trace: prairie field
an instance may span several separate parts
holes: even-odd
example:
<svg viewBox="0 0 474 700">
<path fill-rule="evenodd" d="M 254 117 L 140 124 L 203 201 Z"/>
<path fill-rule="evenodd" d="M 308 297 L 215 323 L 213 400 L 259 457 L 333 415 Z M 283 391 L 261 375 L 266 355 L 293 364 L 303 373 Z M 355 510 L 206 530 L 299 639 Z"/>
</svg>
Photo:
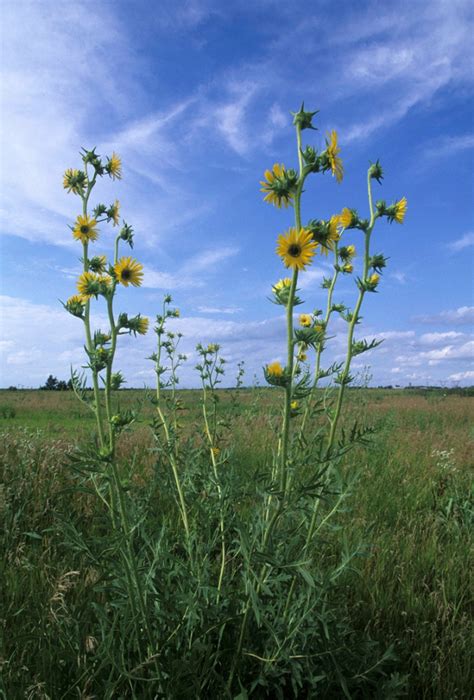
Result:
<svg viewBox="0 0 474 700">
<path fill-rule="evenodd" d="M 349 390 L 344 411 L 345 426 L 355 421 L 375 427 L 368 445 L 359 445 L 345 456 L 340 471 L 350 479 L 350 492 L 328 536 L 311 556 L 328 562 L 343 551 L 357 552 L 331 589 L 330 599 L 352 631 L 352 639 L 377 644 L 382 655 L 390 648 L 389 668 L 393 678 L 404 679 L 402 691 L 392 692 L 388 683 L 341 693 L 323 682 L 319 697 L 397 697 L 469 700 L 473 690 L 472 563 L 472 440 L 473 396 L 449 391 L 362 389 Z M 94 567 L 84 556 L 84 544 L 75 546 L 75 537 L 93 538 L 107 536 L 99 501 L 88 489 L 75 486 L 74 453 L 94 437 L 94 415 L 77 401 L 72 391 L 5 391 L 0 391 L 1 532 L 2 569 L 0 662 L 2 666 L 0 693 L 6 698 L 43 698 L 162 697 L 147 687 L 119 684 L 105 659 L 104 642 L 99 642 L 101 623 L 99 609 L 107 605 L 113 580 L 105 581 L 100 570 L 100 559 Z M 276 389 L 219 390 L 219 413 L 228 423 L 229 446 L 224 460 L 237 483 L 246 484 L 271 457 L 275 424 L 280 412 Z M 117 451 L 122 472 L 128 475 L 128 494 L 132 501 L 148 503 L 147 514 L 158 540 L 166 518 L 171 518 L 176 506 L 161 487 L 157 454 L 149 424 L 154 410 L 145 390 L 117 391 L 115 397 L 122 411 L 139 404 L 139 415 L 129 430 L 121 434 Z M 199 422 L 200 392 L 182 390 L 181 394 L 183 431 Z M 175 697 L 203 697 L 189 679 L 177 681 Z M 282 692 L 281 697 L 316 697 L 309 694 Z M 263 686 L 248 697 L 266 697 Z M 173 660 L 176 669 L 187 654 Z"/>
</svg>

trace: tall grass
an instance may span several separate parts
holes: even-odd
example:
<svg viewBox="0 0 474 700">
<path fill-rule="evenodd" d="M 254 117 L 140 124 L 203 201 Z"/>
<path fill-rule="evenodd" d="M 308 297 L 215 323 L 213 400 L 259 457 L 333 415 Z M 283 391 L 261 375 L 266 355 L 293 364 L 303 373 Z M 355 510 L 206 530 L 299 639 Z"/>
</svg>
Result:
<svg viewBox="0 0 474 700">
<path fill-rule="evenodd" d="M 374 662 L 392 643 L 398 659 L 385 667 L 387 675 L 355 691 L 353 697 L 394 697 L 387 681 L 391 674 L 408 675 L 406 691 L 409 698 L 468 699 L 473 681 L 470 663 L 472 637 L 469 545 L 472 525 L 472 498 L 469 493 L 470 475 L 469 428 L 472 400 L 452 396 L 437 399 L 371 390 L 366 393 L 366 420 L 379 422 L 371 449 L 354 452 L 342 468 L 353 471 L 358 466 L 357 497 L 345 501 L 346 508 L 318 546 L 318 556 L 331 572 L 341 553 L 364 545 L 331 589 L 328 607 L 339 611 L 338 625 L 352 630 L 350 640 L 332 625 L 330 634 L 344 646 L 363 644 L 378 642 L 378 651 L 372 650 Z M 117 697 L 148 697 L 150 680 L 148 667 L 136 672 L 142 680 L 131 682 L 124 673 L 136 653 L 129 645 L 132 630 L 119 626 L 131 617 L 116 613 L 126 603 L 116 549 L 100 504 L 91 493 L 73 488 L 75 478 L 66 465 L 74 449 L 74 436 L 67 431 L 77 418 L 66 424 L 61 435 L 3 424 L 0 444 L 2 471 L 2 684 L 6 698 Z M 121 473 L 129 473 L 130 500 L 148 517 L 157 538 L 144 544 L 150 552 L 166 544 L 176 565 L 184 556 L 178 537 L 163 535 L 163 521 L 173 525 L 172 534 L 179 531 L 172 488 L 155 475 L 153 441 L 139 428 L 120 437 Z M 237 447 L 226 465 L 242 495 L 235 508 L 249 514 L 253 506 L 244 486 L 268 462 L 270 423 L 254 419 L 252 391 L 244 391 L 232 427 Z M 188 647 L 172 647 L 184 626 L 196 629 L 196 620 L 184 618 L 169 620 L 168 657 L 171 697 L 207 697 L 195 682 L 212 668 L 214 649 L 193 639 L 195 658 L 191 658 Z M 183 614 L 192 602 L 191 592 L 180 585 L 176 569 L 163 567 L 154 583 L 160 593 L 168 586 L 181 602 Z M 192 475 L 200 511 L 216 507 L 214 496 Z M 329 681 L 326 665 L 317 664 L 326 681 L 320 683 L 320 697 L 342 697 L 340 687 Z M 268 667 L 260 680 L 274 688 L 285 679 L 284 669 Z M 214 583 L 203 586 L 207 626 L 212 618 Z M 201 532 L 202 540 L 209 542 L 209 556 L 219 552 L 218 530 Z M 68 405 L 65 393 L 48 395 L 52 415 Z M 267 408 L 274 406 L 274 391 L 259 392 Z M 252 676 L 261 662 L 248 657 L 248 673 Z M 253 696 L 266 696 L 264 685 L 258 685 Z M 350 401 L 346 411 L 360 410 L 360 392 L 357 406 Z M 280 692 L 291 698 L 292 689 L 283 685 Z M 221 404 L 227 405 L 227 392 L 220 392 Z M 172 614 L 175 603 L 169 605 L 163 614 Z M 87 555 L 83 551 L 85 539 L 91 548 Z M 7 402 L 18 401 L 12 392 Z"/>
</svg>

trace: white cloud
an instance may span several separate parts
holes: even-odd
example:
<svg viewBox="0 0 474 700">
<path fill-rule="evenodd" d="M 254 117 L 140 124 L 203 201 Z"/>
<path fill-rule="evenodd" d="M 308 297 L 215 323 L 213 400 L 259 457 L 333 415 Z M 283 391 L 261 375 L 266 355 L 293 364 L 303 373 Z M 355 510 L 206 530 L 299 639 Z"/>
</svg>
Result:
<svg viewBox="0 0 474 700">
<path fill-rule="evenodd" d="M 458 239 L 448 244 L 448 247 L 454 252 L 458 252 L 466 248 L 474 245 L 474 232 L 468 232 Z"/>
<path fill-rule="evenodd" d="M 446 342 L 451 340 L 459 339 L 465 337 L 465 334 L 463 333 L 452 331 L 444 332 L 425 333 L 420 336 L 419 341 L 422 345 L 435 345 Z"/>
<path fill-rule="evenodd" d="M 198 306 L 197 309 L 200 313 L 209 314 L 234 314 L 242 311 L 242 307 L 218 307 Z"/>
<path fill-rule="evenodd" d="M 457 381 L 455 382 L 466 380 L 474 380 L 474 370 L 467 370 L 469 371 L 461 372 L 454 373 L 450 375 L 449 375 L 448 379 L 452 381 Z"/>
<path fill-rule="evenodd" d="M 421 323 L 430 324 L 457 325 L 472 324 L 474 321 L 474 306 L 463 306 L 456 309 L 443 311 L 436 314 L 416 316 L 413 320 Z"/>
<path fill-rule="evenodd" d="M 443 136 L 432 142 L 424 148 L 422 155 L 427 159 L 432 160 L 438 158 L 451 157 L 462 151 L 474 148 L 474 134 L 462 134 L 464 135 L 448 136 Z"/>
</svg>

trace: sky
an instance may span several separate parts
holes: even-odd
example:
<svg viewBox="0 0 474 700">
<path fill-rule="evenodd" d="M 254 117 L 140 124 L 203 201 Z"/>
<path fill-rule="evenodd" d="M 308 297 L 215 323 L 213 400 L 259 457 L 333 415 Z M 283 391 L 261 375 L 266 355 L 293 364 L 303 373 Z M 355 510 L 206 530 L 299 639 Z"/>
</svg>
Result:
<svg viewBox="0 0 474 700">
<path fill-rule="evenodd" d="M 1 254 L 0 341 L 0 386 L 39 387 L 50 373 L 64 380 L 85 363 L 82 321 L 67 314 L 59 302 L 74 294 L 82 250 L 69 229 L 80 212 L 80 199 L 62 189 L 63 170 L 81 166 L 79 149 L 95 147 L 102 156 L 117 152 L 123 161 L 123 179 L 98 181 L 91 203 L 120 201 L 122 216 L 135 230 L 134 257 L 144 264 L 145 278 L 141 288 L 120 288 L 115 309 L 155 317 L 167 292 L 182 314 L 170 327 L 183 333 L 182 350 L 189 356 L 181 374 L 181 386 L 198 386 L 196 343 L 218 342 L 227 361 L 226 384 L 233 384 L 238 360 L 246 361 L 245 383 L 263 383 L 262 365 L 286 357 L 283 309 L 269 302 L 271 285 L 287 273 L 275 251 L 277 237 L 295 223 L 293 209 L 277 209 L 263 202 L 259 183 L 265 170 L 277 162 L 297 168 L 297 151 L 291 113 L 302 105 L 319 112 L 314 121 L 318 131 L 303 131 L 304 144 L 322 148 L 327 131 L 337 129 L 346 176 L 340 185 L 329 173 L 310 176 L 303 199 L 303 220 L 329 217 L 348 205 L 367 217 L 366 170 L 378 157 L 385 171 L 381 186 L 374 182 L 374 196 L 392 202 L 406 195 L 409 209 L 403 226 L 379 220 L 373 235 L 374 249 L 390 258 L 376 294 L 366 294 L 357 338 L 385 340 L 377 349 L 354 359 L 358 381 L 378 385 L 441 384 L 445 386 L 474 384 L 473 213 L 473 7 L 468 0 L 315 1 L 309 2 L 194 0 L 82 0 L 0 0 L 1 42 L 0 250 Z M 121 337 L 115 366 L 125 374 L 129 388 L 154 384 L 154 372 L 150 360 L 156 338 L 151 331 L 145 337 Z M 302 311 L 311 311 L 326 304 L 321 278 L 331 272 L 330 261 L 319 255 L 301 278 Z M 344 358 L 346 326 L 335 318 L 323 366 Z M 344 276 L 334 299 L 353 307 L 357 294 L 354 278 Z M 115 229 L 103 223 L 93 252 L 111 256 Z M 100 301 L 93 304 L 94 326 L 107 330 L 106 312 Z M 343 242 L 362 248 L 361 231 L 348 231 Z"/>
</svg>

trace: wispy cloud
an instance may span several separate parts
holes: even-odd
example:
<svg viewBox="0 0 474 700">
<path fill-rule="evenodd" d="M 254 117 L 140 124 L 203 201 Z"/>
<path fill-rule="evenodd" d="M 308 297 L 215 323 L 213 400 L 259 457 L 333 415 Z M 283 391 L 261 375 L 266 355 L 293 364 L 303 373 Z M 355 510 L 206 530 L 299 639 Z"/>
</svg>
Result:
<svg viewBox="0 0 474 700">
<path fill-rule="evenodd" d="M 474 245 L 474 232 L 468 232 L 458 239 L 448 244 L 448 247 L 454 252 L 458 252 L 463 250 L 466 248 Z"/>
<path fill-rule="evenodd" d="M 443 311 L 435 314 L 429 314 L 417 316 L 412 319 L 416 322 L 427 324 L 458 325 L 471 324 L 474 322 L 474 306 L 463 306 L 456 309 Z"/>
</svg>

